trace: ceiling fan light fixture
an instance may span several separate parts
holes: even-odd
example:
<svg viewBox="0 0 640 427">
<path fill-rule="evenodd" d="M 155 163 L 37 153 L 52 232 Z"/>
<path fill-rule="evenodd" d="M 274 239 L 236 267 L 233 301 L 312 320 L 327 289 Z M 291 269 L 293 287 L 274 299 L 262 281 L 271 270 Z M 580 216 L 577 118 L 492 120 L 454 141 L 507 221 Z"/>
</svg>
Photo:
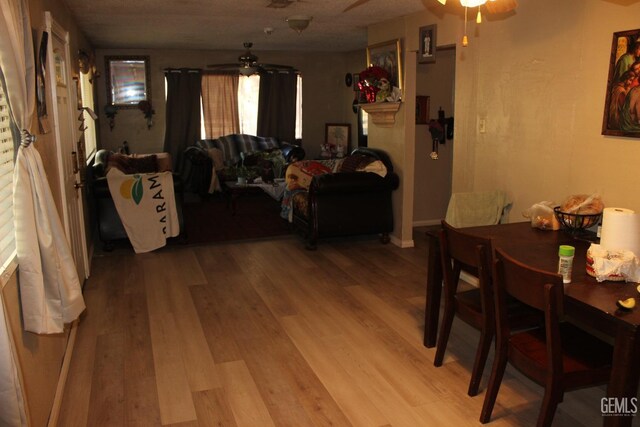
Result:
<svg viewBox="0 0 640 427">
<path fill-rule="evenodd" d="M 288 23 L 289 27 L 295 31 L 300 35 L 302 31 L 308 27 L 310 22 L 313 18 L 309 16 L 303 15 L 296 15 L 285 18 L 287 23 Z"/>
<path fill-rule="evenodd" d="M 488 1 L 486 0 L 460 0 L 461 5 L 465 7 L 476 7 L 484 4 Z"/>
<path fill-rule="evenodd" d="M 446 5 L 446 1 L 448 0 L 438 0 L 442 5 Z"/>
</svg>

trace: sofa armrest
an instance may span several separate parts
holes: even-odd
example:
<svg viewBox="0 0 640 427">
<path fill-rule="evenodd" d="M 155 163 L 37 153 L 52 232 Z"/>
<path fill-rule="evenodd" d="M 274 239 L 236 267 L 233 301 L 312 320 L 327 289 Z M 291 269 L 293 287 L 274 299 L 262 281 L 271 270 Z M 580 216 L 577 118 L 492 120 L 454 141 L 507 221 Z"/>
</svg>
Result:
<svg viewBox="0 0 640 427">
<path fill-rule="evenodd" d="M 365 172 L 339 172 L 314 176 L 309 191 L 321 194 L 324 193 L 350 193 L 387 191 L 395 189 L 393 184 L 395 181 L 389 176 L 383 178 L 375 173 Z"/>
</svg>

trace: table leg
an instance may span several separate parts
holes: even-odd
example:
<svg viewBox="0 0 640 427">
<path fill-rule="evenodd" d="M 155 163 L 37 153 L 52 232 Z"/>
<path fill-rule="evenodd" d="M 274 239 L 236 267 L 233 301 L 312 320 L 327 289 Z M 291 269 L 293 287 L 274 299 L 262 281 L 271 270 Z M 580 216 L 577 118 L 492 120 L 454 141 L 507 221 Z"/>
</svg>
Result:
<svg viewBox="0 0 640 427">
<path fill-rule="evenodd" d="M 425 318 L 425 324 L 423 346 L 431 348 L 436 345 L 442 286 L 442 270 L 440 258 L 440 251 L 438 238 L 430 233 L 427 233 L 428 247 L 428 267 L 426 289 Z"/>
<path fill-rule="evenodd" d="M 640 408 L 638 400 L 635 401 L 635 408 L 631 403 L 630 399 L 638 397 L 638 387 L 640 376 L 640 365 L 638 361 L 640 360 L 640 329 L 632 330 L 620 327 L 616 335 L 611 376 L 607 391 L 607 398 L 617 398 L 621 402 L 623 398 L 627 398 L 626 404 L 628 409 Z M 603 422 L 604 426 L 631 426 L 633 419 L 640 416 L 637 412 L 634 416 L 605 416 Z"/>
</svg>

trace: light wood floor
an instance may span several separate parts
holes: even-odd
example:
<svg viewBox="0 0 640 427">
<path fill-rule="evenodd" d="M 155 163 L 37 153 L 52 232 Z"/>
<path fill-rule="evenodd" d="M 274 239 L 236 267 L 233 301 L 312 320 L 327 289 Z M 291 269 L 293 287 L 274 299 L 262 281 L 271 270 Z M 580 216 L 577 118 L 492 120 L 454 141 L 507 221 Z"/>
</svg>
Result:
<svg viewBox="0 0 640 427">
<path fill-rule="evenodd" d="M 422 347 L 427 248 L 423 233 L 416 232 L 416 248 L 402 249 L 370 239 L 342 240 L 320 243 L 316 252 L 305 251 L 298 237 L 194 247 L 170 247 L 150 254 L 134 255 L 129 249 L 93 259 L 93 274 L 85 286 L 86 312 L 81 320 L 58 426 L 350 426 L 477 426 L 490 366 L 486 368 L 481 394 L 471 399 L 466 393 L 478 333 L 456 319 L 443 367 L 433 367 L 434 350 Z M 543 390 L 509 367 L 499 395 L 491 426 L 534 426 Z M 604 387 L 567 393 L 556 414 L 554 426 L 601 426 L 600 398 L 604 396 Z"/>
</svg>

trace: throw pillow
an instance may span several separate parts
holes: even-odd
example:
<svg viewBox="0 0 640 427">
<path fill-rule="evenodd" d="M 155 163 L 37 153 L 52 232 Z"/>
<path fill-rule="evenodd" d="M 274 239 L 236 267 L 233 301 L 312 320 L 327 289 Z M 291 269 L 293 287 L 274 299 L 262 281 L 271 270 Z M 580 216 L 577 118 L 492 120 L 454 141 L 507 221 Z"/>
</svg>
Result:
<svg viewBox="0 0 640 427">
<path fill-rule="evenodd" d="M 387 168 L 381 160 L 376 160 L 363 167 L 356 168 L 358 172 L 370 172 L 375 173 L 384 178 L 387 173 Z"/>
<path fill-rule="evenodd" d="M 359 169 L 364 167 L 374 161 L 375 159 L 369 156 L 361 154 L 353 154 L 345 158 L 340 167 L 340 172 L 355 172 Z"/>
<path fill-rule="evenodd" d="M 114 166 L 125 174 L 146 173 L 154 173 L 158 171 L 157 156 L 154 154 L 136 158 L 118 153 L 114 153 L 109 156 L 107 167 L 107 171 Z"/>
<path fill-rule="evenodd" d="M 285 178 L 287 187 L 288 190 L 301 189 L 308 189 L 314 176 L 332 172 L 330 168 L 317 161 L 306 160 L 308 161 L 301 161 L 290 164 L 287 169 Z"/>
</svg>

